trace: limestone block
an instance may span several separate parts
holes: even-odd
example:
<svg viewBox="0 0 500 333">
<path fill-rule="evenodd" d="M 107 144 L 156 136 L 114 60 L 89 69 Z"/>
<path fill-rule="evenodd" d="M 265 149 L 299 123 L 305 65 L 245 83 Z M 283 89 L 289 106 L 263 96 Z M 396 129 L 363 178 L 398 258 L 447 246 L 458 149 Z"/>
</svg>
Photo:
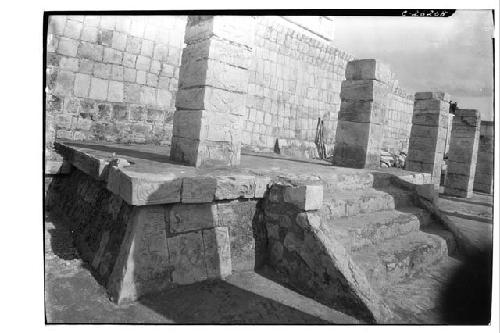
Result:
<svg viewBox="0 0 500 333">
<path fill-rule="evenodd" d="M 446 176 L 445 185 L 445 193 L 447 193 L 447 189 L 450 188 L 462 190 L 467 191 L 472 191 L 472 188 L 474 179 L 468 175 L 464 175 L 453 173 L 448 172 Z"/>
<path fill-rule="evenodd" d="M 207 270 L 207 278 L 221 278 L 223 279 L 231 274 L 232 270 L 229 232 L 227 227 L 215 227 L 217 228 L 207 229 L 202 231 L 204 248 L 205 259 Z"/>
<path fill-rule="evenodd" d="M 181 201 L 181 195 L 182 179 L 177 178 L 174 174 L 158 174 L 154 173 L 150 174 L 138 172 L 138 173 L 127 170 L 121 171 L 120 188 L 120 195 L 129 205 L 148 205 L 179 202 Z"/>
<path fill-rule="evenodd" d="M 108 171 L 108 175 L 107 179 L 106 188 L 110 191 L 116 195 L 120 196 L 120 189 L 121 173 L 120 169 L 116 166 L 111 166 Z"/>
<path fill-rule="evenodd" d="M 227 113 L 242 116 L 246 114 L 245 99 L 246 98 L 245 94 L 232 92 L 207 86 L 203 87 L 198 87 L 187 89 L 181 89 L 177 91 L 176 102 L 176 108 L 180 109 L 201 110 L 206 110 L 212 112 Z"/>
<path fill-rule="evenodd" d="M 412 121 L 413 124 L 416 125 L 430 126 L 447 128 L 448 126 L 448 120 L 449 122 L 448 114 L 444 113 L 414 113 Z"/>
<path fill-rule="evenodd" d="M 316 210 L 320 209 L 323 203 L 323 185 L 301 185 L 299 186 L 286 186 L 283 196 L 284 202 L 293 204 L 299 208 L 299 209 L 308 211 L 311 210 Z"/>
<path fill-rule="evenodd" d="M 203 239 L 201 231 L 180 234 L 173 237 L 167 238 L 167 242 L 170 255 L 170 262 L 173 267 L 172 278 L 173 282 L 177 284 L 189 284 L 207 279 L 207 273 L 204 252 Z"/>
<path fill-rule="evenodd" d="M 444 92 L 418 92 L 416 93 L 415 94 L 415 100 L 425 100 L 434 99 L 446 101 L 450 101 L 450 95 Z"/>
<path fill-rule="evenodd" d="M 365 101 L 343 101 L 341 104 L 339 113 L 338 114 L 338 121 L 344 121 L 366 123 L 370 123 L 383 124 L 385 114 L 385 110 L 384 106 L 379 103 L 375 102 Z"/>
<path fill-rule="evenodd" d="M 387 82 L 391 81 L 392 75 L 390 71 L 389 67 L 374 59 L 362 59 L 350 61 L 347 65 L 345 74 L 346 80 L 377 80 L 388 83 Z"/>
<path fill-rule="evenodd" d="M 191 177 L 183 179 L 182 192 L 182 203 L 197 203 L 210 202 L 214 201 L 217 183 L 217 180 L 213 177 Z"/>
<path fill-rule="evenodd" d="M 224 227 L 228 227 L 230 240 L 232 268 L 233 271 L 243 271 L 254 270 L 257 259 L 265 256 L 265 234 L 262 225 L 259 224 L 258 218 L 257 200 L 249 200 L 247 201 L 237 201 L 221 202 L 217 204 L 218 215 L 219 219 L 218 225 Z"/>
<path fill-rule="evenodd" d="M 442 128 L 438 127 L 428 126 L 418 125 L 416 124 L 412 126 L 410 137 L 427 138 L 431 138 L 437 142 L 438 138 L 440 138 L 444 139 L 446 136 L 446 131 Z"/>
<path fill-rule="evenodd" d="M 494 138 L 494 123 L 493 121 L 489 121 L 481 120 L 480 125 L 480 132 L 481 136 L 489 137 Z"/>
<path fill-rule="evenodd" d="M 444 152 L 445 141 L 442 139 L 437 140 L 431 137 L 414 136 L 410 136 L 409 140 L 409 144 L 410 150 L 416 150 L 425 151 L 430 154 L 436 152 Z"/>
<path fill-rule="evenodd" d="M 268 189 L 268 185 L 269 187 L 271 183 L 271 179 L 270 177 L 262 176 L 256 176 L 255 179 L 255 198 L 263 198 Z"/>
<path fill-rule="evenodd" d="M 253 30 L 254 24 L 254 19 L 250 16 L 189 16 L 185 33 L 184 42 L 187 44 L 191 44 L 214 36 L 242 45 L 250 47 L 253 45 L 254 34 Z"/>
<path fill-rule="evenodd" d="M 181 137 L 173 136 L 170 157 L 174 160 L 198 167 L 225 166 L 230 166 L 239 165 L 240 159 L 240 152 L 241 148 L 240 143 L 204 141 L 195 140 Z"/>
<path fill-rule="evenodd" d="M 235 92 L 246 93 L 248 80 L 247 70 L 229 65 L 210 59 L 203 59 L 195 61 L 193 60 L 186 61 L 185 65 L 181 66 L 179 77 L 179 89 L 184 89 L 194 87 L 209 86 Z"/>
<path fill-rule="evenodd" d="M 374 80 L 347 80 L 342 82 L 341 87 L 341 91 L 340 96 L 342 101 L 377 101 L 382 100 L 386 98 L 389 91 L 387 87 L 384 83 Z"/>
<path fill-rule="evenodd" d="M 456 174 L 468 176 L 470 175 L 473 168 L 469 160 L 467 163 L 463 163 L 450 160 L 449 160 L 447 164 L 447 172 Z"/>
<path fill-rule="evenodd" d="M 250 62 L 251 53 L 249 49 L 233 43 L 215 38 L 211 38 L 187 46 L 183 51 L 181 60 L 181 64 L 184 65 L 188 61 L 196 61 L 206 59 L 211 59 L 234 66 L 248 69 Z"/>
<path fill-rule="evenodd" d="M 339 121 L 336 136 L 336 144 L 341 142 L 350 145 L 364 147 L 366 146 L 370 137 L 370 123 L 363 123 L 343 121 Z"/>
<path fill-rule="evenodd" d="M 120 251 L 107 285 L 112 298 L 118 303 L 135 300 L 144 294 L 164 289 L 171 283 L 170 278 L 170 254 L 165 231 L 165 212 L 162 206 L 147 206 L 134 209 L 133 216 L 128 224 L 124 239 L 120 247 Z"/>
<path fill-rule="evenodd" d="M 103 178 L 105 175 L 104 171 L 106 166 L 106 161 L 102 159 L 99 159 L 78 150 L 74 150 L 72 157 L 71 162 L 75 167 L 84 172 L 95 179 L 99 180 Z"/>
<path fill-rule="evenodd" d="M 251 176 L 241 175 L 235 175 L 233 176 L 221 176 L 217 177 L 217 182 L 215 194 L 215 199 L 219 200 L 241 198 L 253 198 L 255 195 L 255 177 Z"/>
<path fill-rule="evenodd" d="M 187 138 L 194 140 L 222 141 L 231 142 L 235 144 L 240 142 L 241 127 L 243 119 L 242 117 L 233 115 L 203 110 L 177 110 L 174 114 L 174 122 L 173 135 L 178 137 Z"/>
<path fill-rule="evenodd" d="M 415 99 L 413 108 L 414 110 L 414 114 L 423 113 L 432 113 L 445 114 L 449 113 L 450 104 L 439 99 L 427 99 L 421 100 Z"/>
<path fill-rule="evenodd" d="M 170 233 L 176 233 L 183 232 L 215 227 L 218 220 L 217 207 L 215 204 L 186 204 L 176 204 L 171 207 L 169 214 Z"/>
</svg>

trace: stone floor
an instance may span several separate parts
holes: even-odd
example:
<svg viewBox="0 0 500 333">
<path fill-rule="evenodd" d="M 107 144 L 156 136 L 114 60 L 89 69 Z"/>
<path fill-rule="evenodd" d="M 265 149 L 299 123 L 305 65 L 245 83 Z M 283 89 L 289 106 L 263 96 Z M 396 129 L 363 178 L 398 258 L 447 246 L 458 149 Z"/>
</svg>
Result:
<svg viewBox="0 0 500 333">
<path fill-rule="evenodd" d="M 458 243 L 466 253 L 473 254 L 476 252 L 491 252 L 493 248 L 493 196 L 474 192 L 473 197 L 467 199 L 448 196 L 441 194 L 437 202 L 441 217 L 450 230 L 454 233 Z"/>
</svg>

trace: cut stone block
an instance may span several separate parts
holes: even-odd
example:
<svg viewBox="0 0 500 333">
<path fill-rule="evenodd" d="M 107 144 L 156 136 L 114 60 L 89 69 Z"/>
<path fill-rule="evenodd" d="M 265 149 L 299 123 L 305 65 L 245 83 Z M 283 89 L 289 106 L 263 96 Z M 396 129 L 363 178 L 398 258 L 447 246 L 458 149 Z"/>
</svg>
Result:
<svg viewBox="0 0 500 333">
<path fill-rule="evenodd" d="M 204 110 L 237 115 L 241 116 L 246 114 L 245 99 L 246 98 L 245 94 L 231 92 L 224 90 L 206 86 L 204 87 L 198 87 L 187 89 L 180 89 L 177 91 L 176 102 L 176 108 L 180 109 L 197 110 Z"/>
<path fill-rule="evenodd" d="M 165 224 L 165 212 L 163 207 L 155 206 L 134 208 L 133 216 L 127 227 L 126 234 L 120 248 L 120 252 L 107 285 L 112 298 L 118 303 L 135 300 L 144 294 L 164 289 L 171 283 L 170 278 L 171 271 L 169 247 L 167 243 Z"/>
<path fill-rule="evenodd" d="M 426 113 L 430 113 L 434 114 L 436 113 L 441 114 L 445 114 L 449 113 L 450 104 L 446 102 L 439 99 L 429 99 L 421 100 L 415 99 L 414 104 L 414 114 Z"/>
<path fill-rule="evenodd" d="M 299 208 L 299 209 L 307 211 L 312 210 L 316 210 L 320 209 L 323 203 L 323 185 L 302 185 L 300 186 L 286 186 L 284 191 L 283 198 L 285 202 L 293 204 Z"/>
<path fill-rule="evenodd" d="M 120 195 L 126 202 L 132 205 L 146 205 L 181 202 L 181 194 L 182 180 L 171 174 L 156 174 L 138 173 L 126 170 L 120 172 L 120 183 L 119 187 Z"/>
<path fill-rule="evenodd" d="M 232 274 L 231 254 L 229 232 L 227 227 L 217 227 L 212 229 L 203 230 L 203 238 L 205 259 L 207 270 L 207 278 L 221 278 L 223 279 Z"/>
<path fill-rule="evenodd" d="M 187 46 L 183 51 L 181 63 L 184 64 L 189 61 L 195 61 L 207 59 L 212 59 L 230 65 L 247 69 L 249 65 L 251 54 L 249 49 L 236 44 L 231 43 L 226 40 L 222 40 L 215 38 L 211 38 Z"/>
<path fill-rule="evenodd" d="M 415 95 L 415 100 L 419 100 L 436 99 L 446 101 L 450 101 L 450 95 L 444 92 L 417 92 Z"/>
<path fill-rule="evenodd" d="M 248 81 L 247 69 L 245 69 L 229 65 L 210 59 L 203 59 L 199 60 L 189 60 L 185 62 L 185 65 L 181 66 L 179 77 L 179 89 L 183 89 L 204 86 L 211 86 L 217 88 L 240 93 L 246 93 Z"/>
<path fill-rule="evenodd" d="M 343 101 L 341 104 L 340 110 L 338 114 L 338 121 L 345 121 L 363 123 L 370 123 L 383 124 L 386 110 L 385 106 L 381 105 L 377 102 L 361 101 Z"/>
<path fill-rule="evenodd" d="M 388 88 L 384 83 L 374 80 L 349 80 L 345 81 L 342 81 L 341 87 L 341 91 L 340 96 L 342 101 L 380 101 L 384 100 L 389 92 Z"/>
<path fill-rule="evenodd" d="M 210 202 L 214 201 L 215 197 L 216 188 L 217 182 L 215 178 L 211 177 L 192 177 L 188 178 L 184 178 L 183 182 L 182 191 L 182 202 L 187 203 L 197 203 Z"/>
<path fill-rule="evenodd" d="M 254 19 L 250 16 L 189 16 L 184 41 L 187 44 L 192 44 L 214 36 L 245 46 L 252 46 L 254 33 L 253 34 Z"/>
<path fill-rule="evenodd" d="M 226 142 L 235 144 L 239 143 L 239 139 L 243 118 L 238 116 L 203 110 L 177 110 L 174 114 L 174 122 L 176 125 L 173 129 L 173 136 L 203 141 Z"/>
<path fill-rule="evenodd" d="M 201 231 L 197 231 L 178 235 L 173 237 L 167 238 L 167 242 L 170 255 L 170 262 L 173 267 L 172 278 L 173 282 L 177 284 L 189 284 L 207 279 L 207 272 L 204 254 L 204 249 L 202 233 Z"/>
<path fill-rule="evenodd" d="M 197 167 L 226 166 L 232 166 L 239 165 L 241 148 L 240 143 L 204 141 L 202 141 L 173 136 L 170 156 L 173 160 Z"/>
<path fill-rule="evenodd" d="M 217 211 L 217 206 L 214 204 L 176 204 L 171 207 L 169 213 L 170 233 L 177 233 L 197 230 L 215 227 L 218 220 Z"/>
<path fill-rule="evenodd" d="M 233 175 L 235 176 L 217 177 L 217 183 L 215 195 L 216 200 L 232 199 L 239 198 L 253 198 L 255 195 L 255 177 L 251 176 L 239 175 Z"/>
<path fill-rule="evenodd" d="M 347 80 L 378 80 L 383 82 L 387 82 L 391 81 L 392 77 L 389 67 L 385 65 L 374 59 L 361 59 L 351 61 L 347 64 L 346 71 L 345 75 Z"/>
</svg>

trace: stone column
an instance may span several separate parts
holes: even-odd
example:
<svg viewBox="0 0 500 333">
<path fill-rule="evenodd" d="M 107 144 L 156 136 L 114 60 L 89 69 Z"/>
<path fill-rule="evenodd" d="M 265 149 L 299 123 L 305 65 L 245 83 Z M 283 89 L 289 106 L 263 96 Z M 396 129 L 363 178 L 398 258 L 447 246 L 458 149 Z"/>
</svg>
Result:
<svg viewBox="0 0 500 333">
<path fill-rule="evenodd" d="M 448 164 L 447 173 L 445 181 L 445 194 L 450 195 L 468 198 L 472 196 L 474 180 L 476 169 L 477 154 L 479 142 L 480 116 L 478 110 L 458 109 L 454 117 L 448 155 Z"/>
<path fill-rule="evenodd" d="M 439 183 L 441 175 L 441 169 L 443 162 L 449 118 L 449 98 L 448 94 L 441 92 L 416 92 L 415 97 L 412 124 L 412 128 L 410 133 L 409 148 L 405 169 L 411 171 L 429 173 L 431 174 L 433 183 Z"/>
<path fill-rule="evenodd" d="M 493 194 L 494 164 L 494 121 L 481 121 L 480 130 L 479 147 L 478 147 L 476 171 L 474 181 L 473 189 L 484 193 Z"/>
<path fill-rule="evenodd" d="M 383 138 L 383 121 L 387 104 L 387 96 L 390 90 L 386 84 L 389 80 L 391 75 L 389 69 L 373 59 L 363 59 L 349 62 L 346 68 L 346 79 L 342 82 L 340 95 L 341 103 L 338 119 L 333 158 L 333 165 L 356 168 L 365 168 L 378 167 L 380 163 L 380 151 Z"/>
<path fill-rule="evenodd" d="M 240 161 L 241 133 L 248 81 L 248 64 L 252 47 L 253 33 L 253 18 L 248 16 L 189 16 L 185 34 L 186 46 L 183 51 L 179 77 L 179 86 L 176 99 L 176 109 L 173 122 L 173 135 L 170 156 L 172 160 L 198 167 L 207 167 L 219 165 L 228 166 L 238 165 Z"/>
</svg>

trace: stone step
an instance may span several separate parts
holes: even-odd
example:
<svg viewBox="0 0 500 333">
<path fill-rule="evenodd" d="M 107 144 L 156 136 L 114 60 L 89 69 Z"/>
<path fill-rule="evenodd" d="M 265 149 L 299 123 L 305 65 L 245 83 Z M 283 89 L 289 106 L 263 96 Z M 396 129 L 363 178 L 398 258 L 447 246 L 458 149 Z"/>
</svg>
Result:
<svg viewBox="0 0 500 333">
<path fill-rule="evenodd" d="M 423 232 L 436 235 L 442 238 L 446 241 L 447 246 L 449 255 L 453 255 L 457 254 L 458 249 L 457 244 L 455 237 L 452 232 L 439 223 L 435 222 L 424 226 L 421 229 Z"/>
<path fill-rule="evenodd" d="M 329 228 L 332 228 L 335 235 L 348 251 L 356 251 L 366 246 L 375 245 L 390 239 L 418 231 L 422 225 L 427 225 L 431 219 L 430 214 L 425 210 L 418 208 L 407 208 L 400 210 L 389 210 L 354 216 L 341 218 L 331 223 L 327 223 Z"/>
<path fill-rule="evenodd" d="M 393 284 L 383 290 L 379 291 L 384 301 L 391 309 L 397 318 L 395 324 L 447 324 L 446 319 L 442 316 L 445 310 L 442 305 L 443 299 L 443 295 L 454 275 L 461 266 L 461 262 L 451 257 L 445 257 L 441 262 L 428 268 L 408 279 L 399 283 Z"/>
<path fill-rule="evenodd" d="M 365 273 L 369 281 L 377 290 L 393 283 L 401 281 L 438 262 L 447 256 L 447 247 L 444 239 L 435 235 L 417 231 L 374 245 L 367 246 L 357 251 L 350 253 L 353 259 Z"/>
<path fill-rule="evenodd" d="M 413 195 L 407 191 L 393 187 L 386 187 L 382 189 L 369 188 L 358 190 L 348 190 L 338 191 L 324 190 L 323 201 L 323 205 L 321 209 L 322 218 L 329 220 L 386 210 L 392 210 L 398 208 L 413 206 Z"/>
</svg>

